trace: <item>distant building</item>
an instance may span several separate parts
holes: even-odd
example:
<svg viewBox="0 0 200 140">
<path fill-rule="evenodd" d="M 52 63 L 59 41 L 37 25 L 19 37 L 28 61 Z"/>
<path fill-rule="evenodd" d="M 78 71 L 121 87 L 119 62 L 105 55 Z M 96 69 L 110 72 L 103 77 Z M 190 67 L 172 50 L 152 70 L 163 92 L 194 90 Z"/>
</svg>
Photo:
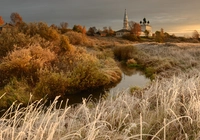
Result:
<svg viewBox="0 0 200 140">
<path fill-rule="evenodd" d="M 125 35 L 130 34 L 130 30 L 126 29 L 123 29 L 116 31 L 116 37 L 121 37 Z"/>
<path fill-rule="evenodd" d="M 123 24 L 123 29 L 116 31 L 116 37 L 122 37 L 123 35 L 130 34 L 130 30 L 128 22 L 128 17 L 126 9 L 125 10 Z"/>
<path fill-rule="evenodd" d="M 131 26 L 137 22 L 130 21 L 132 22 L 129 22 L 128 19 L 128 15 L 126 9 L 125 10 L 123 22 L 123 29 L 116 31 L 116 37 L 123 37 L 121 36 L 129 34 L 131 33 L 131 29 L 134 28 Z M 152 36 L 152 27 L 150 26 L 150 22 L 145 20 L 147 19 L 145 18 L 144 17 L 143 21 L 140 21 L 141 31 L 141 35 L 139 36 L 144 36 L 149 35 L 147 36 Z"/>
<path fill-rule="evenodd" d="M 150 26 L 150 22 L 145 20 L 147 19 L 145 18 L 144 17 L 143 21 L 140 21 L 141 29 L 141 35 L 139 36 L 148 36 L 146 35 L 151 36 L 152 36 L 152 27 Z"/>
</svg>

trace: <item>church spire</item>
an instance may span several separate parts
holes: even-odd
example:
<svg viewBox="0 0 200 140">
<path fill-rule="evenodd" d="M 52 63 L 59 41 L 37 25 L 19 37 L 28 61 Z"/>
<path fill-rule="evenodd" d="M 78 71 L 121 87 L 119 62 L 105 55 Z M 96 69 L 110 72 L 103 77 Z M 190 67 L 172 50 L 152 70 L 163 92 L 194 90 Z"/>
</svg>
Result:
<svg viewBox="0 0 200 140">
<path fill-rule="evenodd" d="M 124 18 L 123 29 L 128 29 L 128 17 L 126 9 L 125 8 Z"/>
</svg>

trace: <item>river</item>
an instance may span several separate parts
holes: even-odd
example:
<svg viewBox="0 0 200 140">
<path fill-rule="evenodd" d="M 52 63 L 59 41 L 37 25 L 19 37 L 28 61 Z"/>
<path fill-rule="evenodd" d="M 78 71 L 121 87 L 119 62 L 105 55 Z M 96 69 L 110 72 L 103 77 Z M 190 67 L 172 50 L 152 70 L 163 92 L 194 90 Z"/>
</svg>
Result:
<svg viewBox="0 0 200 140">
<path fill-rule="evenodd" d="M 129 68 L 123 65 L 119 65 L 119 66 L 122 71 L 122 78 L 120 82 L 112 87 L 111 87 L 107 89 L 100 87 L 102 88 L 86 91 L 84 91 L 80 93 L 68 95 L 66 95 L 64 99 L 59 99 L 64 101 L 63 108 L 65 105 L 66 100 L 68 100 L 68 105 L 75 105 L 81 103 L 83 98 L 88 99 L 88 98 L 94 101 L 98 101 L 100 98 L 102 96 L 106 94 L 110 95 L 114 95 L 118 92 L 123 90 L 127 90 L 129 92 L 131 87 L 137 86 L 138 87 L 144 87 L 148 84 L 150 83 L 150 79 L 146 78 L 144 74 L 141 72 L 135 69 L 131 68 Z"/>
</svg>

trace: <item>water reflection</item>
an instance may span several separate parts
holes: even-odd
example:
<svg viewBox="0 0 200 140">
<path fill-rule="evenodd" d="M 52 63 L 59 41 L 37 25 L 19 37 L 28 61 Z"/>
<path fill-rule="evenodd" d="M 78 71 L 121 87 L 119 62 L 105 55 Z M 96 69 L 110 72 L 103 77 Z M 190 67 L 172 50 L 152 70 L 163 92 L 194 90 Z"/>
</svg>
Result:
<svg viewBox="0 0 200 140">
<path fill-rule="evenodd" d="M 100 87 L 102 88 L 87 90 L 88 91 L 83 91 L 79 93 L 75 94 L 70 94 L 63 96 L 65 97 L 61 97 L 58 99 L 58 103 L 61 103 L 62 100 L 61 108 L 64 108 L 66 105 L 67 102 L 67 105 L 73 105 L 77 106 L 75 105 L 82 103 L 83 98 L 84 99 L 87 99 L 93 101 L 93 102 L 97 102 L 99 101 L 101 97 L 105 96 L 107 92 L 105 91 L 103 87 Z M 47 101 L 46 105 L 48 106 L 53 102 L 53 98 L 52 100 Z M 58 104 L 58 108 L 60 105 L 61 104 Z"/>
<path fill-rule="evenodd" d="M 119 91 L 123 90 L 136 86 L 141 87 L 145 87 L 150 81 L 150 79 L 146 78 L 144 74 L 140 71 L 137 70 L 133 68 L 129 68 L 125 65 L 121 64 L 119 66 L 121 69 L 123 73 L 122 78 L 122 79 L 119 84 L 118 84 L 114 87 L 109 90 L 112 91 Z"/>
<path fill-rule="evenodd" d="M 80 93 L 75 94 L 67 95 L 66 96 L 59 99 L 60 101 L 63 100 L 63 107 L 68 99 L 68 105 L 74 105 L 78 104 L 82 102 L 83 98 L 87 99 L 89 98 L 93 101 L 99 101 L 99 99 L 103 96 L 108 93 L 113 95 L 114 94 L 119 91 L 128 89 L 129 88 L 134 86 L 145 87 L 150 81 L 150 79 L 146 78 L 144 74 L 142 72 L 138 71 L 137 70 L 132 68 L 128 68 L 128 67 L 122 64 L 119 64 L 120 69 L 121 68 L 123 75 L 122 73 L 122 78 L 120 82 L 115 85 L 113 85 L 113 87 L 106 88 L 106 89 L 103 87 L 96 89 L 85 91 L 84 91 Z"/>
</svg>

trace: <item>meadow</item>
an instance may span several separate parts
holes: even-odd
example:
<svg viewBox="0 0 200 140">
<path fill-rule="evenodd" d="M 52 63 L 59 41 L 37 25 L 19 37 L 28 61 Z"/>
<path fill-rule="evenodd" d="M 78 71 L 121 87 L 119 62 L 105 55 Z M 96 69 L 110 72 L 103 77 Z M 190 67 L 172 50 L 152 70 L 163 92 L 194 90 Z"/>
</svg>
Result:
<svg viewBox="0 0 200 140">
<path fill-rule="evenodd" d="M 62 34 L 56 29 L 48 26 L 44 23 L 24 23 L 13 29 L 4 31 L 0 35 L 0 106 L 2 114 L 0 118 L 0 139 L 5 140 L 47 140 L 53 140 L 57 139 L 64 140 L 126 140 L 141 139 L 164 140 L 173 139 L 182 140 L 199 139 L 200 121 L 199 101 L 200 87 L 200 74 L 199 70 L 200 66 L 200 43 L 181 43 L 169 42 L 165 43 L 149 42 L 132 42 L 120 38 L 110 37 L 89 37 L 81 33 L 70 31 Z M 63 102 L 58 102 L 59 98 L 68 94 L 76 94 L 86 90 L 116 83 L 121 79 L 121 72 L 116 63 L 122 63 L 127 65 L 127 67 L 139 69 L 144 72 L 146 76 L 152 80 L 150 84 L 143 88 L 133 87 L 123 91 L 117 91 L 113 94 L 104 96 L 96 103 L 90 99 L 83 99 L 82 103 L 61 108 Z M 55 99 L 50 106 L 45 106 L 45 99 Z"/>
<path fill-rule="evenodd" d="M 136 43 L 132 49 L 134 53 L 128 57 L 126 61 L 121 63 L 126 63 L 132 67 L 141 67 L 145 70 L 153 69 L 155 76 L 151 83 L 144 88 L 134 88 L 130 94 L 127 90 L 118 92 L 113 96 L 103 97 L 99 102 L 94 102 L 89 99 L 84 99 L 82 103 L 76 106 L 67 106 L 64 108 L 56 109 L 59 105 L 56 98 L 50 107 L 45 107 L 41 100 L 31 103 L 25 107 L 21 108 L 20 104 L 11 106 L 0 119 L 0 139 L 50 139 L 72 139 L 103 140 L 108 139 L 112 140 L 151 139 L 165 139 L 163 140 L 174 139 L 180 140 L 199 139 L 200 135 L 199 133 L 200 127 L 199 97 L 200 91 L 199 85 L 200 81 L 199 63 L 200 53 L 200 45 L 192 43 L 149 43 Z M 106 52 L 104 57 L 111 53 Z M 6 95 L 2 95 L 0 98 L 1 99 Z M 112 51 L 119 51 L 119 47 L 118 49 Z M 124 53 L 122 50 L 120 55 Z M 95 46 L 91 46 L 97 49 Z"/>
</svg>

